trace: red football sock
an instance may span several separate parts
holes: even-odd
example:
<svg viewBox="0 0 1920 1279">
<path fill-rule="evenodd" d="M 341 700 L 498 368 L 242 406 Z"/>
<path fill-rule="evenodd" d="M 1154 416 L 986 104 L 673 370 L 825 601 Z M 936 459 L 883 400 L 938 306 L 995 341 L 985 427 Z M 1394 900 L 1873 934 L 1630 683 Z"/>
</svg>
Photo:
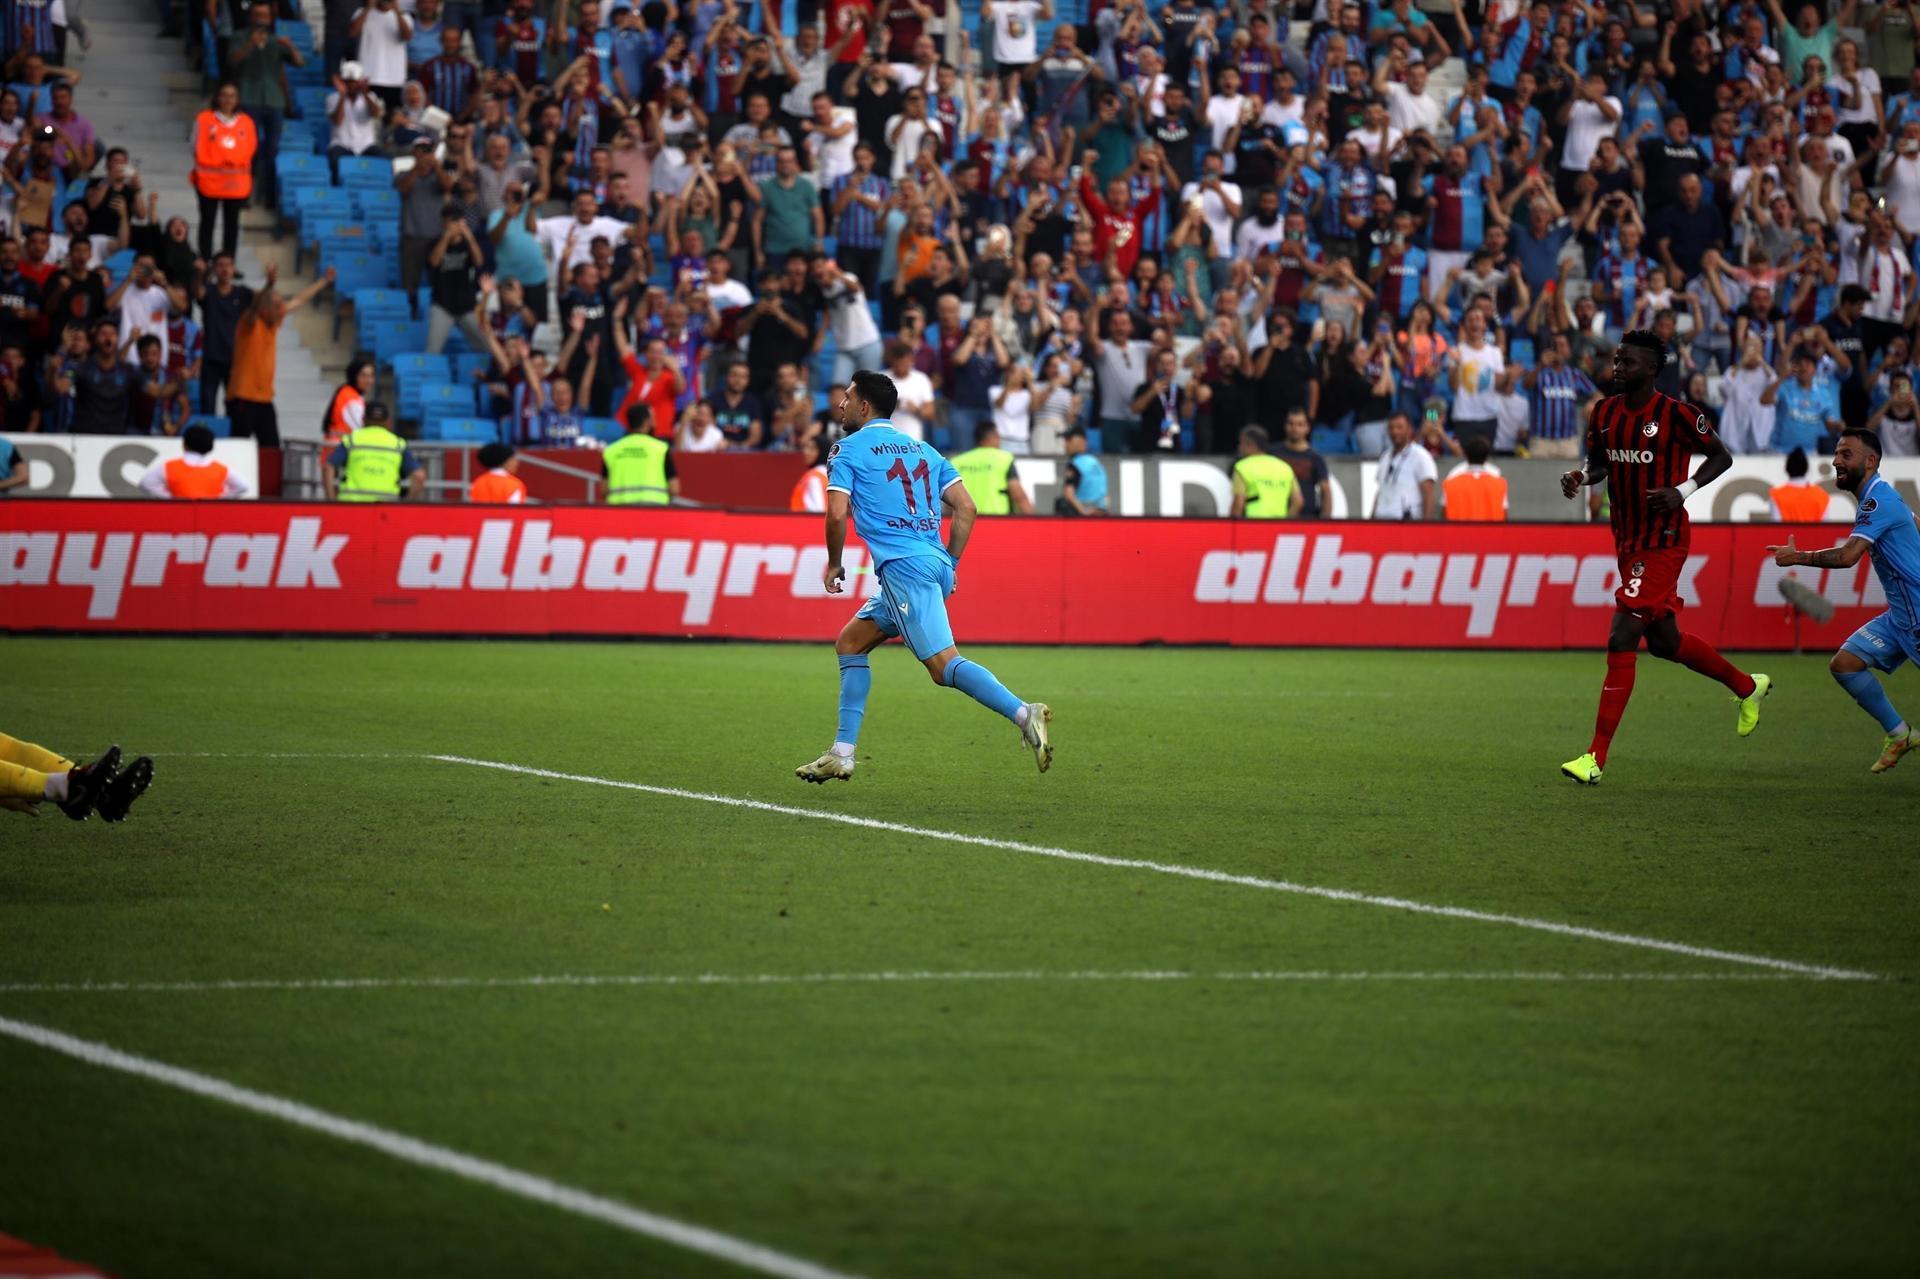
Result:
<svg viewBox="0 0 1920 1279">
<path fill-rule="evenodd" d="M 1590 749 L 1599 765 L 1604 769 L 1610 744 L 1625 710 L 1634 686 L 1637 653 L 1631 651 L 1609 651 L 1607 655 L 1607 673 L 1601 693 L 1594 737 Z"/>
<path fill-rule="evenodd" d="M 1750 697 L 1756 686 L 1754 680 L 1725 659 L 1710 645 L 1695 635 L 1685 634 L 1671 660 L 1723 684 L 1741 698 Z"/>
</svg>

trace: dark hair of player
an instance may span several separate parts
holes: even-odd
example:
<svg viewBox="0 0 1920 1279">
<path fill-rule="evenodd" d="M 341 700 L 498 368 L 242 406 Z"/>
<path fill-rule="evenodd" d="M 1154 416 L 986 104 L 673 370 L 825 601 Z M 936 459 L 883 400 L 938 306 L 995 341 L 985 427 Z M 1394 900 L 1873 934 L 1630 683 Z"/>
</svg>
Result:
<svg viewBox="0 0 1920 1279">
<path fill-rule="evenodd" d="M 1651 330 L 1637 329 L 1626 332 L 1621 339 L 1621 345 L 1637 348 L 1651 353 L 1655 358 L 1657 366 L 1664 365 L 1666 354 L 1666 343 Z"/>
<path fill-rule="evenodd" d="M 860 370 L 854 374 L 851 380 L 853 392 L 866 401 L 879 418 L 890 418 L 898 402 L 898 394 L 894 382 L 886 374 L 873 370 Z"/>
<path fill-rule="evenodd" d="M 1839 439 L 1854 438 L 1860 440 L 1870 452 L 1877 457 L 1884 455 L 1880 437 L 1877 432 L 1863 427 L 1859 428 L 1850 427 L 1840 432 Z"/>
</svg>

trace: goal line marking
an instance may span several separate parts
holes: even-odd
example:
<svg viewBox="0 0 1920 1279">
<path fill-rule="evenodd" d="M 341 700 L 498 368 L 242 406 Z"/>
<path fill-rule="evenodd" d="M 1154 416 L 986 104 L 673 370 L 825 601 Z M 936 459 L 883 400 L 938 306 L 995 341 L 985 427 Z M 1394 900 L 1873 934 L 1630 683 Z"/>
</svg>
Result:
<svg viewBox="0 0 1920 1279">
<path fill-rule="evenodd" d="M 167 981 L 97 981 L 0 983 L 0 994 L 187 994 L 249 992 L 665 987 L 715 987 L 1034 983 L 1205 983 L 1284 984 L 1367 983 L 1751 983 L 1854 980 L 1789 972 L 1736 970 L 1659 972 L 1529 971 L 1433 971 L 1259 970 L 1210 972 L 1150 969 L 1101 971 L 994 970 L 974 971 L 901 970 L 897 971 L 735 974 L 566 974 L 492 977 L 454 976 L 223 979 Z"/>
<path fill-rule="evenodd" d="M 1716 961 L 1828 979 L 1875 980 L 1875 973 L 1708 947 L 1550 920 L 1226 872 L 1207 868 L 1120 857 L 929 828 L 859 816 L 710 793 L 431 752 L 423 758 L 449 763 L 777 814 L 1029 855 L 1384 908 L 1415 914 L 1493 924 Z"/>
<path fill-rule="evenodd" d="M 854 1279 L 842 1272 L 712 1229 L 671 1218 L 494 1162 L 208 1075 L 127 1052 L 43 1026 L 0 1016 L 0 1035 L 98 1067 L 131 1075 L 376 1151 L 399 1161 L 448 1174 L 509 1194 L 782 1279 Z"/>
</svg>

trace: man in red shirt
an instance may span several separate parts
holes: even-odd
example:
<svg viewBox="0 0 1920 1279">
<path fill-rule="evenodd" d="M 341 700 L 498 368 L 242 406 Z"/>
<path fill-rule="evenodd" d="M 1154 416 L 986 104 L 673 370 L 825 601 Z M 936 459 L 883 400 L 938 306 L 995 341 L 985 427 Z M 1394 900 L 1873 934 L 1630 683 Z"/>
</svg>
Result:
<svg viewBox="0 0 1920 1279">
<path fill-rule="evenodd" d="M 1128 202 L 1128 180 L 1118 177 L 1107 184 L 1107 197 L 1103 200 L 1095 193 L 1090 176 L 1100 156 L 1097 151 L 1089 149 L 1083 153 L 1079 195 L 1084 207 L 1092 214 L 1096 254 L 1129 279 L 1141 252 L 1144 221 L 1158 209 L 1165 184 L 1164 159 L 1157 150 L 1142 157 L 1142 165 L 1150 171 L 1155 180 L 1152 189 L 1138 201 Z"/>
</svg>

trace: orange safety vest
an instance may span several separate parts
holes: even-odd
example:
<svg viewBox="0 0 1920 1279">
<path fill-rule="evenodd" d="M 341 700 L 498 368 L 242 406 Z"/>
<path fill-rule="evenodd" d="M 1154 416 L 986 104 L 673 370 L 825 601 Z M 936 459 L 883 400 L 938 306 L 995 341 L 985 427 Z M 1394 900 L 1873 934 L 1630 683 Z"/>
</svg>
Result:
<svg viewBox="0 0 1920 1279">
<path fill-rule="evenodd" d="M 1824 489 L 1805 483 L 1800 484 L 1786 483 L 1771 487 L 1770 496 L 1784 523 L 1813 523 L 1825 520 L 1831 497 Z"/>
<path fill-rule="evenodd" d="M 325 428 L 326 441 L 331 443 L 357 429 L 361 423 L 349 422 L 346 417 L 347 410 L 354 405 L 364 405 L 364 397 L 352 384 L 346 384 L 336 390 L 328 412 Z"/>
<path fill-rule="evenodd" d="M 215 199 L 246 199 L 252 194 L 252 165 L 257 145 L 257 139 L 252 119 L 242 112 L 231 123 L 222 121 L 216 112 L 209 109 L 201 112 L 195 121 L 195 163 L 193 173 L 194 186 L 199 194 Z"/>
<path fill-rule="evenodd" d="M 228 468 L 220 461 L 211 461 L 203 466 L 191 466 L 182 458 L 174 458 L 165 463 L 164 473 L 168 489 L 172 497 L 178 499 L 217 499 L 225 496 Z"/>
<path fill-rule="evenodd" d="M 498 469 L 487 471 L 475 479 L 470 486 L 468 499 L 476 503 L 524 503 L 527 491 L 525 483 L 516 476 Z"/>
<path fill-rule="evenodd" d="M 791 491 L 789 509 L 798 512 L 821 512 L 825 510 L 825 488 L 828 470 L 823 466 L 815 466 L 805 470 Z"/>
<path fill-rule="evenodd" d="M 1474 469 L 1461 466 L 1443 482 L 1445 518 L 1450 521 L 1496 522 L 1507 519 L 1508 482 L 1493 468 Z"/>
</svg>

